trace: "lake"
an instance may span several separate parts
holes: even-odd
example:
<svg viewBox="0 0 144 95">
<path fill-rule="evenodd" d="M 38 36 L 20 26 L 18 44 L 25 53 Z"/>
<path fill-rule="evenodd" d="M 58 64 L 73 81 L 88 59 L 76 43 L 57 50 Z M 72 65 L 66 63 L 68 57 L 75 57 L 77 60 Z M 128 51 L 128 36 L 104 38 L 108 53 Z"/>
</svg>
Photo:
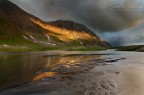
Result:
<svg viewBox="0 0 144 95">
<path fill-rule="evenodd" d="M 144 75 L 143 77 L 144 71 L 144 53 L 140 52 L 135 52 L 117 51 L 113 50 L 97 51 L 88 51 L 90 52 L 84 51 L 83 52 L 77 51 L 61 51 L 57 50 L 57 51 L 35 52 L 16 53 L 0 52 L 0 88 L 1 90 L 0 95 L 9 95 L 8 92 L 11 93 L 16 93 L 11 90 L 11 89 L 15 89 L 16 92 L 17 87 L 20 87 L 30 82 L 37 81 L 41 80 L 41 78 L 46 77 L 52 77 L 55 73 L 60 75 L 56 76 L 56 82 L 60 84 L 61 80 L 59 82 L 57 79 L 65 74 L 70 75 L 75 79 L 75 77 L 80 77 L 79 80 L 76 81 L 82 80 L 81 76 L 84 74 L 85 77 L 89 76 L 90 77 L 94 79 L 92 73 L 93 74 L 98 77 L 93 81 L 93 82 L 100 79 L 99 78 L 103 77 L 102 79 L 106 80 L 106 82 L 110 80 L 114 81 L 116 86 L 115 90 L 109 91 L 105 90 L 102 92 L 106 92 L 103 94 L 108 93 L 107 95 L 111 95 L 112 91 L 116 94 L 113 95 L 144 95 Z M 70 92 L 73 88 L 69 88 L 66 93 L 64 88 L 64 90 L 60 90 L 59 88 L 55 88 L 55 94 L 57 90 L 61 92 L 61 94 L 59 92 L 58 95 L 66 95 L 69 93 L 69 95 L 77 95 L 73 93 L 74 92 L 78 93 L 77 92 L 78 89 L 81 90 L 87 94 L 85 95 L 90 95 L 91 91 L 97 95 L 98 91 L 87 88 L 87 91 L 82 89 L 86 89 L 86 88 L 81 87 L 81 88 L 73 89 L 73 92 Z M 81 81 L 79 83 L 79 84 L 74 81 L 69 82 L 76 85 L 73 86 L 77 86 L 80 85 Z M 54 90 L 48 90 L 47 92 L 46 90 L 47 95 L 54 95 L 48 92 L 50 92 Z M 42 88 L 40 91 L 36 93 L 41 93 Z M 39 84 L 43 81 L 36 83 Z M 87 65 L 81 65 L 83 64 L 89 64 Z M 53 79 L 52 81 L 49 83 L 53 83 Z M 67 79 L 65 85 L 67 85 Z M 29 87 L 33 87 L 30 84 Z M 20 93 L 24 93 L 24 91 L 22 92 L 18 92 Z M 85 82 L 88 83 L 87 79 Z M 13 94 L 16 95 L 21 95 L 19 94 Z M 70 87 L 68 86 L 63 86 L 66 87 Z M 38 94 L 36 95 L 40 95 L 42 94 Z M 44 79 L 47 81 L 49 80 Z M 23 86 L 22 88 L 19 89 L 23 89 Z M 79 74 L 78 76 L 76 75 Z M 6 89 L 9 88 L 8 90 Z M 26 95 L 28 94 L 23 94 Z M 85 94 L 80 94 L 83 95 Z"/>
</svg>

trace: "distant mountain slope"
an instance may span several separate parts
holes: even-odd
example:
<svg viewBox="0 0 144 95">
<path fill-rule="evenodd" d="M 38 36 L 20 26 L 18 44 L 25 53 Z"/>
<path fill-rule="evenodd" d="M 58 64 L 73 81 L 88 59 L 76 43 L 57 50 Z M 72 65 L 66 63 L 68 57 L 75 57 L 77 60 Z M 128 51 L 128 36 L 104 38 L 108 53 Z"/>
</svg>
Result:
<svg viewBox="0 0 144 95">
<path fill-rule="evenodd" d="M 137 51 L 144 52 L 144 45 L 131 45 L 129 46 L 125 46 L 115 47 L 115 49 L 118 49 L 120 51 Z"/>
<path fill-rule="evenodd" d="M 101 41 L 99 37 L 86 27 L 84 25 L 80 24 L 70 21 L 63 21 L 59 20 L 59 21 L 48 22 L 44 22 L 34 16 L 27 13 L 14 4 L 7 0 L 0 0 L 0 48 L 15 48 L 19 49 L 19 48 L 23 49 L 27 49 L 36 48 L 34 49 L 40 48 L 38 49 L 46 47 L 47 48 L 62 47 L 66 48 L 73 47 L 93 47 L 106 48 L 111 46 L 103 41 Z"/>
<path fill-rule="evenodd" d="M 144 52 L 144 45 L 143 47 L 136 50 L 137 51 Z"/>
</svg>

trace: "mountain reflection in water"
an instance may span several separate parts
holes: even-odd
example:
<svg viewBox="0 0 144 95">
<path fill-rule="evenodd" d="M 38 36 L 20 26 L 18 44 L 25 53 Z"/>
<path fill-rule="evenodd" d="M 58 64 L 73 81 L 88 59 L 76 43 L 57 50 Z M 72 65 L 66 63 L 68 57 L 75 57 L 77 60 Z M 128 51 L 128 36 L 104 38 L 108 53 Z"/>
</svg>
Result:
<svg viewBox="0 0 144 95">
<path fill-rule="evenodd" d="M 37 72 L 38 72 L 43 69 L 47 68 L 51 68 L 55 66 L 55 65 L 62 64 L 67 64 L 65 63 L 74 64 L 83 61 L 93 60 L 96 59 L 100 58 L 101 55 L 86 55 L 80 54 L 79 56 L 79 52 L 72 52 L 69 54 L 77 54 L 75 55 L 68 55 L 69 53 L 61 51 L 53 51 L 55 52 L 50 52 L 44 53 L 46 52 L 36 53 L 0 53 L 0 89 L 4 89 L 12 86 L 21 85 L 33 79 Z M 46 59 L 45 57 L 46 55 Z"/>
<path fill-rule="evenodd" d="M 38 95 L 44 95 L 40 93 L 45 93 L 48 95 L 53 95 L 54 92 L 57 95 L 91 95 L 92 92 L 95 95 L 144 95 L 144 75 L 143 77 L 144 71 L 144 53 L 140 52 L 130 52 L 122 51 L 109 50 L 105 51 L 94 51 L 90 52 L 60 51 L 37 52 L 33 53 L 0 53 L 0 89 L 4 89 L 10 87 L 18 85 L 22 85 L 30 81 L 33 82 L 29 85 L 28 83 L 26 87 L 12 88 L 14 89 L 3 90 L 0 94 L 5 95 L 9 95 L 9 93 L 13 93 L 13 94 L 17 93 L 21 94 L 26 92 L 27 93 L 32 93 L 36 94 L 39 93 Z"/>
</svg>

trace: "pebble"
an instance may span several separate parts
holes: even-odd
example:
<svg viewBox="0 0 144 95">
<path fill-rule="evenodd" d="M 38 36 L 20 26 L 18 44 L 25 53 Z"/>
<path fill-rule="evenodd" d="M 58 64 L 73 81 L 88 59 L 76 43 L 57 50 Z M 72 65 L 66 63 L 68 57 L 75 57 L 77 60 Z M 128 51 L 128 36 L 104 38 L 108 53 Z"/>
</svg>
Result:
<svg viewBox="0 0 144 95">
<path fill-rule="evenodd" d="M 108 83 L 102 82 L 101 85 L 104 89 L 110 90 L 110 85 L 109 87 Z"/>
</svg>

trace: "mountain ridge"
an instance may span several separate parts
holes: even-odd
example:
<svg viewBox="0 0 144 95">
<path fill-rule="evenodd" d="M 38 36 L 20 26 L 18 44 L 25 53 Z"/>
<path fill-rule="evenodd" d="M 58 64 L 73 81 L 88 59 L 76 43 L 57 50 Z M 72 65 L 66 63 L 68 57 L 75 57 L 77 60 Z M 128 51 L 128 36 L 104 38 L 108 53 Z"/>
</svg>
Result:
<svg viewBox="0 0 144 95">
<path fill-rule="evenodd" d="M 14 48 L 22 48 L 20 49 L 27 48 L 27 49 L 34 48 L 44 48 L 42 47 L 50 48 L 61 47 L 61 48 L 80 47 L 90 47 L 107 48 L 111 46 L 109 45 L 103 41 L 101 41 L 100 37 L 99 37 L 89 29 L 85 26 L 81 24 L 71 21 L 65 21 L 61 20 L 50 22 L 45 22 L 34 16 L 30 14 L 29 14 L 18 7 L 18 6 L 7 0 L 0 0 L 0 44 L 0 48 L 9 48 L 7 47 Z"/>
</svg>

